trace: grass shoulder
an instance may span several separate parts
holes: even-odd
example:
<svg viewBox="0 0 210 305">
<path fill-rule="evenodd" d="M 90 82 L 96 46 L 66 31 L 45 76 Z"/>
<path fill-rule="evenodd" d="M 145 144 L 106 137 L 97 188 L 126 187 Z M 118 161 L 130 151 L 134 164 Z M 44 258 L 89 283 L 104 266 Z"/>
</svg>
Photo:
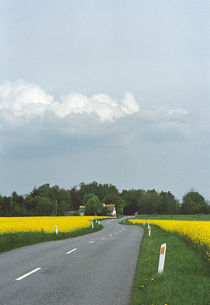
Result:
<svg viewBox="0 0 210 305">
<path fill-rule="evenodd" d="M 193 214 L 195 215 L 189 214 L 190 215 L 184 214 L 173 214 L 169 215 L 167 214 L 163 215 L 155 214 L 142 214 L 135 217 L 138 219 L 153 219 L 170 220 L 186 220 L 205 221 L 209 221 L 210 219 L 210 214 Z"/>
<path fill-rule="evenodd" d="M 147 229 L 145 226 L 145 233 L 143 237 L 138 259 L 131 301 L 130 305 L 199 305 L 208 305 L 209 295 L 208 263 L 204 258 L 200 250 L 193 248 L 183 240 L 173 233 L 165 231 L 156 226 L 152 226 L 152 233 L 150 238 L 148 235 Z M 167 245 L 165 267 L 164 271 L 161 275 L 157 273 L 159 259 L 160 245 L 164 243 L 168 244 Z"/>
</svg>

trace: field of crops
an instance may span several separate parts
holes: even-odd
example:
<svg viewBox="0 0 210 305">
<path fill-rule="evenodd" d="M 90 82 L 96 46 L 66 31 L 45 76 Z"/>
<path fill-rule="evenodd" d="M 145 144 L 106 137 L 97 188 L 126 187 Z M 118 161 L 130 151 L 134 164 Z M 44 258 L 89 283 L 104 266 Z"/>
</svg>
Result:
<svg viewBox="0 0 210 305">
<path fill-rule="evenodd" d="M 0 234 L 7 233 L 30 232 L 39 232 L 43 231 L 49 233 L 55 232 L 55 224 L 57 227 L 59 232 L 69 232 L 74 231 L 80 229 L 87 228 L 91 226 L 91 219 L 99 218 L 101 217 L 89 216 L 66 216 L 48 217 L 43 216 L 41 217 L 0 217 Z"/>
<path fill-rule="evenodd" d="M 170 220 L 166 220 L 146 219 L 148 220 L 140 219 L 135 219 L 135 223 L 147 223 L 156 225 L 163 229 L 167 231 L 171 231 L 178 232 L 178 233 L 187 237 L 194 243 L 199 244 L 208 248 L 210 248 L 210 222 L 208 221 L 186 221 Z M 128 221 L 133 222 L 131 219 Z"/>
</svg>

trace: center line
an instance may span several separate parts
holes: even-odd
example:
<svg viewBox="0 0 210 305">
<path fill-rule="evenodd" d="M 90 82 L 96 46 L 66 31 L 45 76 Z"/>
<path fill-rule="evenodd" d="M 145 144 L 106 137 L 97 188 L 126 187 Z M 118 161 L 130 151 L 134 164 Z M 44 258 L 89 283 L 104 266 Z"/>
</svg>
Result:
<svg viewBox="0 0 210 305">
<path fill-rule="evenodd" d="M 75 248 L 66 253 L 67 254 L 69 254 L 77 250 L 77 248 Z"/>
<path fill-rule="evenodd" d="M 24 275 L 16 279 L 16 280 L 20 281 L 18 280 L 21 280 L 26 277 L 32 274 L 33 273 L 34 273 L 41 269 L 42 268 L 37 268 Z"/>
<path fill-rule="evenodd" d="M 91 241 L 88 243 L 94 243 L 96 241 Z"/>
</svg>

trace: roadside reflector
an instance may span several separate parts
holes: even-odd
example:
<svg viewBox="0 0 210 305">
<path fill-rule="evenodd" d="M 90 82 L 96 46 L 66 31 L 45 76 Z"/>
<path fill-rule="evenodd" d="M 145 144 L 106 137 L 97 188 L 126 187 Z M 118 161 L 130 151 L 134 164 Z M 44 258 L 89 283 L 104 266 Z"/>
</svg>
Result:
<svg viewBox="0 0 210 305">
<path fill-rule="evenodd" d="M 57 236 L 58 234 L 58 232 L 57 225 L 55 225 L 55 232 Z"/>
<path fill-rule="evenodd" d="M 166 252 L 166 243 L 165 243 L 161 245 L 160 252 L 159 262 L 158 269 L 158 273 L 162 273 L 164 269 L 165 258 Z"/>
</svg>

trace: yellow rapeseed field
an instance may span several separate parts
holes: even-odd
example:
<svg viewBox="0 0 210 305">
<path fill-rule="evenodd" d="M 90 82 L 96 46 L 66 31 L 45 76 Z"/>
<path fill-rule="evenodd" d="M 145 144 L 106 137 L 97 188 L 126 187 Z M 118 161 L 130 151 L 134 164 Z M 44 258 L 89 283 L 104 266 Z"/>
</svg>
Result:
<svg viewBox="0 0 210 305">
<path fill-rule="evenodd" d="M 56 224 L 59 232 L 68 232 L 73 231 L 79 229 L 86 228 L 90 227 L 92 223 L 91 219 L 101 218 L 96 216 L 58 216 L 56 217 L 42 216 L 39 217 L 0 217 L 0 234 L 5 233 L 31 232 L 35 232 L 42 231 L 49 233 L 55 232 L 55 226 Z"/>
<path fill-rule="evenodd" d="M 147 223 L 156 225 L 163 229 L 167 231 L 172 231 L 177 232 L 182 235 L 186 236 L 191 239 L 194 243 L 200 243 L 198 244 L 208 247 L 206 248 L 210 248 L 210 222 L 208 221 L 190 221 L 168 220 L 158 220 L 152 219 L 154 220 L 135 219 L 135 223 Z M 131 219 L 128 221 L 133 222 Z"/>
</svg>

